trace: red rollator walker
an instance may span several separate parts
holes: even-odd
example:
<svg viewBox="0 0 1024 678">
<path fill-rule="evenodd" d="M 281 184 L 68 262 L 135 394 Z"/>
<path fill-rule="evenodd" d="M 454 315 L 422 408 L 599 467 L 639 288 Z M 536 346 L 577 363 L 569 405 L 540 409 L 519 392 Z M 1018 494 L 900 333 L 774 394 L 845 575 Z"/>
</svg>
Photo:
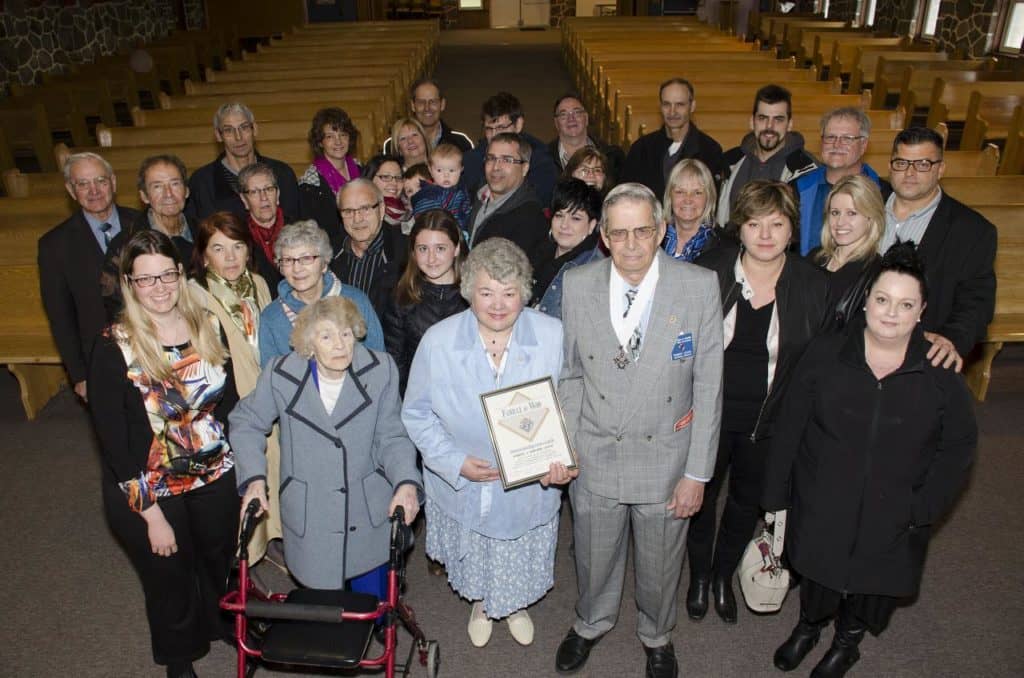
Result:
<svg viewBox="0 0 1024 678">
<path fill-rule="evenodd" d="M 255 527 L 259 503 L 256 499 L 247 506 L 242 522 L 239 551 L 239 587 L 221 598 L 220 607 L 235 615 L 235 638 L 237 646 L 237 678 L 249 678 L 255 673 L 259 660 L 268 663 L 326 668 L 384 668 L 385 678 L 394 678 L 396 668 L 408 677 L 415 650 L 429 678 L 437 677 L 440 659 L 438 643 L 427 639 L 417 624 L 414 611 L 405 604 L 400 594 L 405 578 L 405 553 L 412 543 L 412 531 L 404 522 L 404 509 L 397 507 L 391 517 L 391 530 L 387 600 L 380 600 L 374 595 L 333 590 L 296 589 L 291 592 L 267 595 L 256 588 L 249 576 L 248 545 Z M 396 665 L 397 627 L 399 620 L 413 637 L 405 664 Z M 379 656 L 366 658 L 377 620 L 382 620 L 384 651 Z"/>
</svg>

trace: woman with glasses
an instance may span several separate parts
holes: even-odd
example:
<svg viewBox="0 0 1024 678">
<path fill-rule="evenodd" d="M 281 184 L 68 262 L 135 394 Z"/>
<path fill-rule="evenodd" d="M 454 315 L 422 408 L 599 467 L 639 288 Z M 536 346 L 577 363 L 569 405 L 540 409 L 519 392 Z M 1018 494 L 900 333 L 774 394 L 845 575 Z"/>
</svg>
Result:
<svg viewBox="0 0 1024 678">
<path fill-rule="evenodd" d="M 701 160 L 687 158 L 677 163 L 669 175 L 664 201 L 665 214 L 672 216 L 667 226 L 663 246 L 666 252 L 675 259 L 691 263 L 703 252 L 715 246 L 719 240 L 715 228 L 716 190 L 713 175 Z"/>
<path fill-rule="evenodd" d="M 561 176 L 562 179 L 573 178 L 579 179 L 598 190 L 603 197 L 615 184 L 617 179 L 612 175 L 609 158 L 599 150 L 588 145 L 574 153 L 569 159 Z"/>
<path fill-rule="evenodd" d="M 412 227 L 413 220 L 410 206 L 403 193 L 403 172 L 400 158 L 392 155 L 376 155 L 365 165 L 364 176 L 373 181 L 383 193 L 385 210 L 384 219 L 389 224 L 401 226 L 404 234 L 408 234 Z"/>
<path fill-rule="evenodd" d="M 191 663 L 208 653 L 210 641 L 225 637 L 217 602 L 225 592 L 238 529 L 238 497 L 235 487 L 234 458 L 227 439 L 227 415 L 238 399 L 230 357 L 222 342 L 220 322 L 198 303 L 187 284 L 177 250 L 168 237 L 156 230 L 140 231 L 126 242 L 121 263 L 121 287 L 125 306 L 117 321 L 99 337 L 92 354 L 89 376 L 91 417 L 101 444 L 103 505 L 110 526 L 125 550 L 142 581 L 154 659 L 173 678 L 196 676 Z"/>
<path fill-rule="evenodd" d="M 297 216 L 285 214 L 279 203 L 280 192 L 275 176 L 269 166 L 259 162 L 244 168 L 238 175 L 241 199 L 248 213 L 247 225 L 253 242 L 253 269 L 263 277 L 271 291 L 272 298 L 276 296 L 281 277 L 275 264 L 274 245 L 284 225 Z"/>
<path fill-rule="evenodd" d="M 853 317 L 861 313 L 869 281 L 875 276 L 879 260 L 878 247 L 885 230 L 885 207 L 878 186 L 867 177 L 856 175 L 843 178 L 832 189 L 827 199 L 820 246 L 809 253 L 807 258 L 829 273 L 828 317 L 826 321 L 826 330 L 842 330 Z"/>
<path fill-rule="evenodd" d="M 789 250 L 800 215 L 791 188 L 780 182 L 757 180 L 748 183 L 739 193 L 733 213 L 741 246 L 719 246 L 702 255 L 695 263 L 715 271 L 719 280 L 724 325 L 723 400 L 718 452 L 713 476 L 705 487 L 703 507 L 692 520 L 686 539 L 691 578 L 685 606 L 691 619 L 702 620 L 707 610 L 710 590 L 716 612 L 727 623 L 737 622 L 737 608 L 731 580 L 758 522 L 764 467 L 779 403 L 784 399 L 789 377 L 806 344 L 819 332 L 826 313 L 827 279 L 823 271 Z M 729 481 L 724 511 L 716 534 L 717 497 L 727 474 Z"/>
<path fill-rule="evenodd" d="M 393 150 L 401 156 L 403 170 L 422 163 L 428 163 L 431 150 L 431 146 L 427 139 L 426 134 L 421 124 L 413 118 L 399 118 L 392 127 Z"/>
<path fill-rule="evenodd" d="M 303 216 L 316 220 L 319 226 L 332 234 L 340 228 L 340 222 L 337 209 L 337 195 L 342 186 L 361 175 L 361 169 L 354 155 L 358 143 L 359 133 L 348 114 L 341 108 L 331 107 L 320 110 L 314 115 L 308 135 L 308 141 L 314 157 L 313 162 L 298 181 L 300 204 Z"/>
<path fill-rule="evenodd" d="M 383 334 L 379 320 L 368 297 L 359 289 L 341 282 L 328 268 L 333 252 L 328 236 L 313 220 L 306 220 L 290 224 L 283 228 L 275 244 L 275 260 L 284 279 L 278 285 L 278 298 L 261 312 L 259 331 L 260 363 L 264 368 L 276 357 L 288 354 L 294 348 L 291 344 L 292 329 L 296 318 L 303 308 L 326 296 L 343 296 L 352 300 L 367 324 L 365 343 L 369 349 L 384 351 Z"/>
</svg>

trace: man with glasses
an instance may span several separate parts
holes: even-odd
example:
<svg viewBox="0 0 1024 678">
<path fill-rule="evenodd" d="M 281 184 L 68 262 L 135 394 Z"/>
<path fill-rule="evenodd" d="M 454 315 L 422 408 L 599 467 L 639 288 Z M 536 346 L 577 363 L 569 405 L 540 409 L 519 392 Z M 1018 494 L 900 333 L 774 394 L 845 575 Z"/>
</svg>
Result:
<svg viewBox="0 0 1024 678">
<path fill-rule="evenodd" d="M 702 161 L 710 170 L 717 187 L 722 178 L 724 167 L 723 152 L 720 144 L 708 135 L 699 130 L 690 118 L 696 109 L 695 91 L 692 83 L 682 78 L 673 78 L 662 83 L 659 89 L 659 97 L 663 126 L 659 129 L 644 135 L 633 143 L 626 157 L 621 180 L 642 183 L 659 196 L 664 196 L 667 179 L 675 165 L 682 159 L 693 158 Z"/>
<path fill-rule="evenodd" d="M 38 244 L 38 262 L 42 302 L 50 323 L 56 346 L 67 371 L 75 392 L 83 401 L 87 399 L 87 360 L 95 338 L 107 323 L 100 287 L 101 267 L 111 240 L 138 218 L 138 211 L 115 205 L 116 178 L 109 162 L 93 152 L 70 155 L 63 167 L 66 189 L 80 207 L 74 214 L 42 236 Z"/>
<path fill-rule="evenodd" d="M 985 335 L 994 311 L 996 284 L 994 261 L 997 245 L 996 228 L 979 213 L 944 193 L 939 186 L 944 170 L 942 137 L 934 130 L 922 127 L 910 127 L 898 133 L 894 141 L 890 167 L 890 179 L 893 191 L 886 202 L 886 228 L 879 248 L 884 253 L 896 240 L 917 242 L 928 282 L 927 303 L 921 322 L 926 338 L 933 344 L 927 355 L 933 364 L 960 369 L 964 358 Z"/>
<path fill-rule="evenodd" d="M 423 126 L 428 144 L 432 149 L 443 143 L 452 144 L 465 153 L 475 148 L 472 140 L 465 134 L 450 127 L 441 118 L 441 114 L 445 111 L 447 102 L 438 83 L 431 78 L 420 78 L 410 86 L 410 113 Z M 382 152 L 386 155 L 391 155 L 394 151 L 392 138 L 388 137 L 384 142 Z"/>
<path fill-rule="evenodd" d="M 510 133 L 515 134 L 531 147 L 526 180 L 531 184 L 542 205 L 550 204 L 552 192 L 559 173 L 557 168 L 544 143 L 532 135 L 524 133 L 525 117 L 521 104 L 515 96 L 506 92 L 500 92 L 485 101 L 482 106 L 481 117 L 484 139 L 480 140 L 475 148 L 464 155 L 462 182 L 471 196 L 477 192 L 487 181 L 485 174 L 484 157 L 487 153 L 487 145 L 496 135 Z"/>
<path fill-rule="evenodd" d="M 532 164 L 533 145 L 521 135 L 505 132 L 494 135 L 486 145 L 480 144 L 486 151 L 484 158 L 486 184 L 477 191 L 475 203 L 468 220 L 471 234 L 470 243 L 474 246 L 491 237 L 503 237 L 516 243 L 529 257 L 539 243 L 543 242 L 548 232 L 548 223 L 543 212 L 543 207 L 532 186 L 525 181 Z"/>
<path fill-rule="evenodd" d="M 223 146 L 223 152 L 212 162 L 195 171 L 189 183 L 190 198 L 187 209 L 188 215 L 197 222 L 217 211 L 230 211 L 243 218 L 246 212 L 240 197 L 238 176 L 241 170 L 255 162 L 261 162 L 272 168 L 279 193 L 279 201 L 287 215 L 300 215 L 299 197 L 296 175 L 288 164 L 259 154 L 255 148 L 255 140 L 258 133 L 258 128 L 251 110 L 239 101 L 223 104 L 217 111 L 213 119 L 215 137 Z"/>
<path fill-rule="evenodd" d="M 760 88 L 756 94 L 750 121 L 751 132 L 744 137 L 740 145 L 726 152 L 724 156 L 726 170 L 720 192 L 716 216 L 719 223 L 725 224 L 729 222 L 732 205 L 744 186 L 752 180 L 768 180 L 789 182 L 817 168 L 816 160 L 805 150 L 803 134 L 792 131 L 792 94 L 783 87 L 772 84 Z"/>
<path fill-rule="evenodd" d="M 647 678 L 675 678 L 679 673 L 671 637 L 677 618 L 677 592 L 689 520 L 702 506 L 704 487 L 715 467 L 721 412 L 723 353 L 723 324 L 717 278 L 712 271 L 672 259 L 659 247 L 666 233 L 661 200 L 641 184 L 627 183 L 613 188 L 604 201 L 599 231 L 611 257 L 567 272 L 563 292 L 564 364 L 558 390 L 570 439 L 579 456 L 580 474 L 570 486 L 579 595 L 575 622 L 557 650 L 555 663 L 558 673 L 575 673 L 585 665 L 592 647 L 617 623 L 629 542 L 633 543 L 639 637 L 647 655 Z"/>
<path fill-rule="evenodd" d="M 408 257 L 409 243 L 400 226 L 384 222 L 384 197 L 380 188 L 370 180 L 361 178 L 350 181 L 338 193 L 338 204 L 345 235 L 329 267 L 341 282 L 366 292 L 378 314 L 383 314 L 394 289 L 405 268 Z"/>
<path fill-rule="evenodd" d="M 893 189 L 870 166 L 862 162 L 862 158 L 867 149 L 871 128 L 871 119 L 858 107 L 841 107 L 826 113 L 821 120 L 821 156 L 822 166 L 789 182 L 796 192 L 800 207 L 800 254 L 805 255 L 820 244 L 824 217 L 825 202 L 832 186 L 844 177 L 861 174 L 878 183 L 884 199 Z"/>
<path fill-rule="evenodd" d="M 625 157 L 621 148 L 607 144 L 595 138 L 589 131 L 589 116 L 582 103 L 580 96 L 574 93 L 568 93 L 556 100 L 554 108 L 554 125 L 558 136 L 548 144 L 548 150 L 559 172 L 563 172 L 567 163 L 576 151 L 589 146 L 601 151 L 608 159 L 613 178 L 619 177 Z"/>
</svg>

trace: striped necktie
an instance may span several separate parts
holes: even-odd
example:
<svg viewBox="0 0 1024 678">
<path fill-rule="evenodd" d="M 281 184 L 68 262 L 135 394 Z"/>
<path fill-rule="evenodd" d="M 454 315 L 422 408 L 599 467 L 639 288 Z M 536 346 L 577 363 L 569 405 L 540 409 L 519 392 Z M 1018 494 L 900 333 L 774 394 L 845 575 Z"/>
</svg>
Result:
<svg viewBox="0 0 1024 678">
<path fill-rule="evenodd" d="M 103 235 L 103 250 L 105 254 L 110 243 L 112 239 L 110 232 L 112 230 L 112 226 L 109 222 L 105 222 L 100 225 L 100 229 Z"/>
<path fill-rule="evenodd" d="M 634 362 L 638 361 L 640 354 L 641 334 L 640 327 L 640 323 L 638 322 L 629 340 L 627 347 L 631 357 Z M 638 289 L 631 288 L 625 292 L 626 300 L 626 307 L 623 318 L 627 316 L 638 293 Z"/>
</svg>

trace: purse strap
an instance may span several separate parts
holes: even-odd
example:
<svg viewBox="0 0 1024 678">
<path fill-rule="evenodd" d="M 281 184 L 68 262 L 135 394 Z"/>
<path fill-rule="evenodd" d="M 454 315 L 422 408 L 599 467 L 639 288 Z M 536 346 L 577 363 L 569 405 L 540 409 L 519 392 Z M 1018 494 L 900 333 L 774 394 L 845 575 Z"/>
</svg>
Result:
<svg viewBox="0 0 1024 678">
<path fill-rule="evenodd" d="M 784 547 L 787 510 L 780 510 L 773 513 L 769 512 L 765 514 L 765 526 L 774 525 L 772 533 L 772 553 L 777 558 L 781 557 Z"/>
</svg>

